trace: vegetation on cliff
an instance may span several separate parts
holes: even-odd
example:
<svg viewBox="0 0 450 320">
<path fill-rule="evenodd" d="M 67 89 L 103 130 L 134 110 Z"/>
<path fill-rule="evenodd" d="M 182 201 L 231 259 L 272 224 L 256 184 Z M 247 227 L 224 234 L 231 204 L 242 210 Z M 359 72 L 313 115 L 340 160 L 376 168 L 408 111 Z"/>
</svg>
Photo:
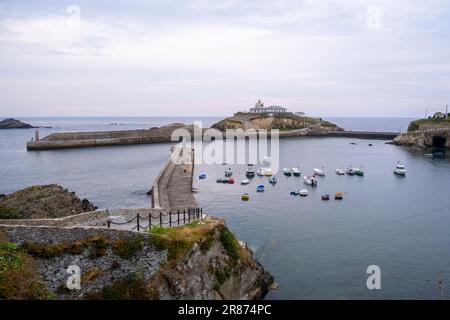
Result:
<svg viewBox="0 0 450 320">
<path fill-rule="evenodd" d="M 80 200 L 74 192 L 70 192 L 59 185 L 54 184 L 50 185 L 43 185 L 26 188 L 0 197 L 0 219 L 25 219 L 48 218 L 57 218 L 80 213 L 92 211 L 96 209 L 87 199 Z"/>
<path fill-rule="evenodd" d="M 419 129 L 420 125 L 435 126 L 450 126 L 450 119 L 448 118 L 429 118 L 427 119 L 421 119 L 412 121 L 409 125 L 407 130 L 410 132 L 415 131 Z"/>
<path fill-rule="evenodd" d="M 48 299 L 50 296 L 40 276 L 36 271 L 32 257 L 14 243 L 6 242 L 0 233 L 0 299 Z"/>
</svg>

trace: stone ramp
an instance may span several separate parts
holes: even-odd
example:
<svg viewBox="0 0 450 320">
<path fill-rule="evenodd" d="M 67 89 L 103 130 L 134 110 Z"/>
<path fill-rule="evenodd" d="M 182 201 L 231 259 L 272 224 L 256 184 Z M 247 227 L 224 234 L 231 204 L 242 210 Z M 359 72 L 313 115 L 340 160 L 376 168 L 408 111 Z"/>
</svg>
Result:
<svg viewBox="0 0 450 320">
<path fill-rule="evenodd" d="M 182 165 L 176 165 L 169 180 L 166 188 L 170 206 L 170 208 L 175 209 L 179 209 L 189 207 L 198 207 L 197 203 L 192 192 L 192 176 L 189 169 Z"/>
</svg>

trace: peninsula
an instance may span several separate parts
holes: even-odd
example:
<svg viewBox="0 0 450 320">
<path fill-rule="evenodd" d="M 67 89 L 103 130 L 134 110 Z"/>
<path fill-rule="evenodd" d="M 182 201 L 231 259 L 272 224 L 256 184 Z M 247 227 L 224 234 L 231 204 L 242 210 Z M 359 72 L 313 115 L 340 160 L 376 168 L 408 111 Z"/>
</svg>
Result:
<svg viewBox="0 0 450 320">
<path fill-rule="evenodd" d="M 437 112 L 434 116 L 423 119 L 416 120 L 411 122 L 408 127 L 408 132 L 399 135 L 391 142 L 396 145 L 410 147 L 420 149 L 432 148 L 434 152 L 441 152 L 450 149 L 450 118 L 448 113 Z"/>
</svg>

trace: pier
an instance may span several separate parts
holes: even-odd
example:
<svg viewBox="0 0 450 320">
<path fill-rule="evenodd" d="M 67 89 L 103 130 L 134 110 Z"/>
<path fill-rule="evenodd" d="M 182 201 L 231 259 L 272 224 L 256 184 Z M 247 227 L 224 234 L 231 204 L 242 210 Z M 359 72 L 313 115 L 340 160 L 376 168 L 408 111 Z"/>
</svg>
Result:
<svg viewBox="0 0 450 320">
<path fill-rule="evenodd" d="M 101 132 L 80 132 L 54 133 L 44 138 L 37 141 L 29 141 L 26 145 L 28 151 L 52 150 L 75 148 L 80 148 L 110 146 L 137 145 L 142 144 L 169 143 L 179 141 L 172 141 L 171 136 L 174 129 L 181 128 L 185 128 L 191 134 L 191 138 L 194 137 L 193 126 L 176 125 L 172 125 L 144 130 L 103 131 Z M 307 129 L 297 129 L 299 130 L 283 131 L 279 131 L 279 138 L 286 138 L 312 136 L 325 137 L 340 137 L 370 139 L 385 140 L 392 140 L 401 133 L 395 132 L 379 132 L 357 131 L 318 131 Z M 209 129 L 204 128 L 203 132 Z"/>
<path fill-rule="evenodd" d="M 173 147 L 171 151 L 171 155 L 170 157 L 155 180 L 150 191 L 152 199 L 152 208 L 159 208 L 182 209 L 188 208 L 199 207 L 193 195 L 192 182 L 193 184 L 194 162 L 194 153 L 192 149 L 184 147 Z"/>
</svg>

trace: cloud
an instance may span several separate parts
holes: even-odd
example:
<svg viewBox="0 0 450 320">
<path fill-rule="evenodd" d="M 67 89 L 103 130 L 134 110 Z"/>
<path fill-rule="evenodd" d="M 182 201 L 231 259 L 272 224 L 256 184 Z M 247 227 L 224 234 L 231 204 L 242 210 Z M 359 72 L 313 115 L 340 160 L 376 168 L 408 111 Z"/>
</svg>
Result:
<svg viewBox="0 0 450 320">
<path fill-rule="evenodd" d="M 393 114 L 402 114 L 409 105 L 413 106 L 409 115 L 417 112 L 423 102 L 444 103 L 450 77 L 448 31 L 450 16 L 445 1 L 432 0 L 425 3 L 409 0 L 389 1 L 385 0 L 329 1 L 218 1 L 194 0 L 183 2 L 171 1 L 96 3 L 80 1 L 80 20 L 74 19 L 74 12 L 51 2 L 26 10 L 19 10 L 24 3 L 6 2 L 19 13 L 0 16 L 0 113 L 32 112 L 31 104 L 37 103 L 43 106 L 40 110 L 55 111 L 55 105 L 70 105 L 70 111 L 87 104 L 97 113 L 130 113 L 181 113 L 188 109 L 198 113 L 229 113 L 232 105 L 249 103 L 258 96 L 278 104 L 287 103 L 298 106 L 310 113 L 326 112 L 327 108 L 336 115 L 342 110 L 366 108 L 366 114 L 377 114 L 377 106 L 389 102 Z M 380 28 L 371 31 L 367 24 L 369 5 L 380 7 Z M 124 106 L 128 102 L 136 107 Z"/>
</svg>

